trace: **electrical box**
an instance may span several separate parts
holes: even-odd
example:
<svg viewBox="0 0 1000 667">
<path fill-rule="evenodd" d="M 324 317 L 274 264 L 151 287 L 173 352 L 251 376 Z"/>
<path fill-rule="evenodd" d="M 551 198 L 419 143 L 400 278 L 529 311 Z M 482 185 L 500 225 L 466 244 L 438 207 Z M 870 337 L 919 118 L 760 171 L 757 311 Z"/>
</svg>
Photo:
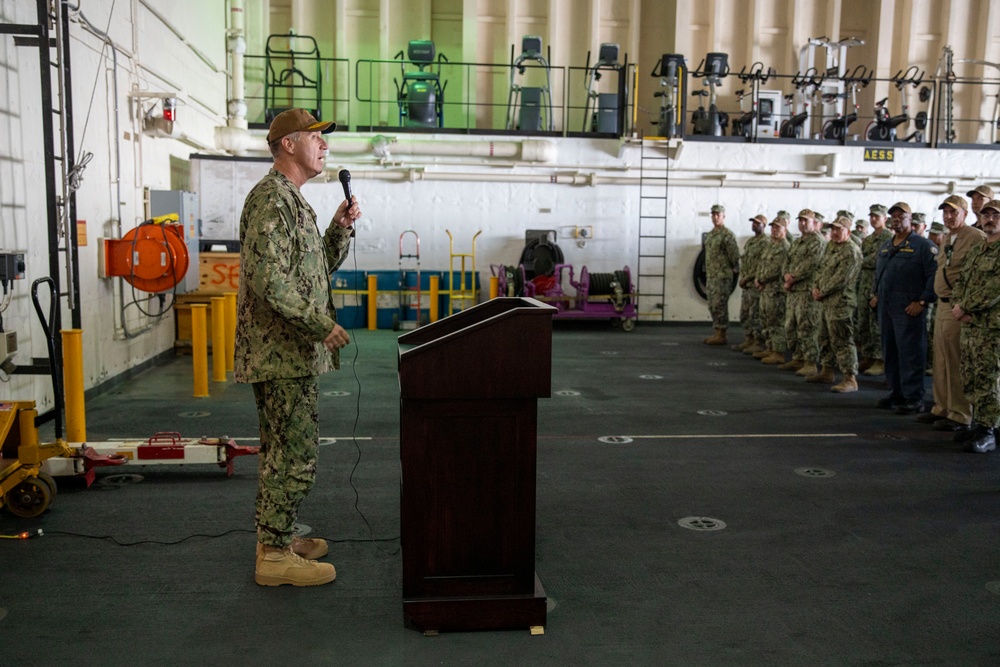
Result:
<svg viewBox="0 0 1000 667">
<path fill-rule="evenodd" d="M 0 281 L 11 281 L 25 278 L 25 260 L 23 252 L 0 252 Z"/>
<path fill-rule="evenodd" d="M 173 213 L 178 213 L 178 224 L 182 226 L 184 243 L 188 250 L 189 267 L 183 279 L 176 286 L 177 293 L 193 292 L 199 289 L 201 280 L 200 273 L 199 250 L 201 234 L 200 203 L 197 193 L 175 190 L 151 190 L 149 194 L 150 198 L 150 217 L 156 217 Z"/>
</svg>

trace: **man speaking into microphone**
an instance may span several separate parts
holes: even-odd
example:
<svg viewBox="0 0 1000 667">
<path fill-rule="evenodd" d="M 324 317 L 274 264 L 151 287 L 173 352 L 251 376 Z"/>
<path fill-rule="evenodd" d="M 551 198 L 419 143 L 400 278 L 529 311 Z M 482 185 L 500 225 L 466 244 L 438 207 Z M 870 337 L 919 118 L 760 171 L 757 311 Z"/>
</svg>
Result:
<svg viewBox="0 0 1000 667">
<path fill-rule="evenodd" d="M 330 291 L 330 274 L 339 268 L 348 255 L 354 222 L 362 215 L 355 197 L 341 203 L 324 235 L 317 226 L 316 213 L 302 195 L 300 186 L 324 170 L 328 146 L 322 135 L 336 129 L 333 122 L 320 122 L 304 109 L 291 109 L 277 115 L 270 124 L 267 141 L 274 160 L 271 170 L 252 188 L 245 201 L 240 222 L 241 255 L 234 369 L 235 381 L 252 384 L 260 423 L 259 481 L 255 510 L 257 541 L 255 580 L 260 585 L 310 586 L 328 583 L 336 578 L 334 565 L 317 561 L 329 552 L 325 540 L 293 536 L 299 506 L 315 483 L 318 448 L 318 375 L 339 367 L 339 350 L 349 343 L 349 335 L 337 322 Z"/>
</svg>

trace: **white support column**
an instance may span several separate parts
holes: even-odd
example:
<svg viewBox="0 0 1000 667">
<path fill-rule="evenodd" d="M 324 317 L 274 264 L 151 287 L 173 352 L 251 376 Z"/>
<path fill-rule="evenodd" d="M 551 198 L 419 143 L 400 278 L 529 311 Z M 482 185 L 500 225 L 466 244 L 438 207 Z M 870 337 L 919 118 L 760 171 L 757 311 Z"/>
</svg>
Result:
<svg viewBox="0 0 1000 667">
<path fill-rule="evenodd" d="M 477 62 L 478 36 L 478 5 L 477 0 L 462 0 L 462 53 L 461 58 L 463 62 L 470 63 Z M 477 114 L 476 110 L 477 94 L 476 77 L 477 73 L 473 67 L 472 71 L 463 72 L 463 76 L 469 77 L 463 82 L 466 97 L 470 105 L 464 112 L 470 116 L 466 122 L 469 127 L 475 128 Z"/>
<path fill-rule="evenodd" d="M 748 25 L 749 29 L 748 32 L 745 56 L 745 64 L 749 71 L 752 64 L 760 60 L 761 24 L 762 22 L 761 13 L 758 0 L 746 0 L 747 6 Z"/>
<path fill-rule="evenodd" d="M 976 21 L 976 54 L 980 54 L 984 61 L 997 63 L 1000 59 L 1000 43 L 994 37 L 1000 29 L 1000 12 L 992 0 L 980 0 L 978 10 L 973 8 L 971 16 Z M 979 109 L 978 117 L 988 121 L 979 124 L 976 134 L 976 142 L 984 144 L 992 143 L 996 134 L 993 130 L 994 115 L 998 101 L 996 96 L 1000 95 L 1000 91 L 994 83 L 989 86 L 983 85 L 977 87 L 970 107 Z M 980 66 L 979 70 L 984 78 L 995 79 L 1000 78 L 1000 70 Z"/>
<path fill-rule="evenodd" d="M 879 6 L 877 11 L 878 17 L 878 23 L 875 42 L 876 48 L 875 78 L 884 79 L 895 74 L 890 70 L 893 65 L 893 32 L 897 0 L 878 0 Z M 887 81 L 873 81 L 876 101 L 887 97 L 890 85 Z"/>
</svg>

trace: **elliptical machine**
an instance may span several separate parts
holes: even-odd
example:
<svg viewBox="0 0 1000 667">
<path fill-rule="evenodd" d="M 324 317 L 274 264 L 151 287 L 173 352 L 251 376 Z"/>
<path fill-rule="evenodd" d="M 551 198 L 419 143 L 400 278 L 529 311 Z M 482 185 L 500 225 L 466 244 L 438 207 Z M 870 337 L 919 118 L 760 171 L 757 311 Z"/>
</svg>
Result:
<svg viewBox="0 0 1000 667">
<path fill-rule="evenodd" d="M 744 67 L 737 76 L 744 84 L 750 84 L 750 90 L 748 94 L 745 89 L 737 90 L 735 94 L 739 102 L 742 115 L 732 122 L 732 136 L 742 135 L 749 140 L 756 140 L 758 133 L 758 129 L 761 125 L 766 126 L 771 123 L 774 111 L 771 99 L 766 99 L 761 105 L 760 92 L 760 85 L 766 82 L 775 72 L 770 67 L 765 74 L 762 62 L 756 62 L 751 66 L 749 71 Z M 749 110 L 745 109 L 744 101 L 749 98 Z"/>
<path fill-rule="evenodd" d="M 708 91 L 702 90 L 696 91 L 691 95 L 701 97 L 709 96 L 709 108 L 705 110 L 703 102 L 699 101 L 699 107 L 692 116 L 693 126 L 693 134 L 699 135 L 720 136 L 725 135 L 725 130 L 729 122 L 729 117 L 727 113 L 719 111 L 717 105 L 717 88 L 729 73 L 728 54 L 715 52 L 706 54 L 705 58 L 699 66 L 698 70 L 691 74 L 696 78 L 703 78 L 703 85 L 708 87 Z"/>
<path fill-rule="evenodd" d="M 624 66 L 618 62 L 619 45 L 614 43 L 602 43 L 600 46 L 598 60 L 591 69 L 590 64 L 591 53 L 588 51 L 585 69 L 588 74 L 586 102 L 582 132 L 594 132 L 620 134 L 619 119 L 619 110 L 625 95 L 625 82 L 622 74 L 625 70 Z M 602 77 L 601 70 L 618 72 L 617 93 L 599 93 L 596 88 L 598 83 Z"/>
<path fill-rule="evenodd" d="M 506 129 L 511 130 L 542 131 L 553 131 L 553 126 L 550 69 L 549 61 L 541 55 L 542 37 L 525 35 L 522 39 L 522 52 L 515 60 L 513 44 L 511 48 L 510 84 L 508 99 Z M 536 61 L 544 72 L 545 85 L 540 87 L 527 87 L 518 85 L 515 81 L 517 73 L 524 77 L 527 67 L 523 64 L 528 61 Z"/>
</svg>

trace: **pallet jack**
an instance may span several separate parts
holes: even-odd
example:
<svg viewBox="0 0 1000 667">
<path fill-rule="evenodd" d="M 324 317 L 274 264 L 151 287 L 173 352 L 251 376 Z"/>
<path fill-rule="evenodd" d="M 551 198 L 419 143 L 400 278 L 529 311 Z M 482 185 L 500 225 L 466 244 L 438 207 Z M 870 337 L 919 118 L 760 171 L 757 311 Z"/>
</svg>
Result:
<svg viewBox="0 0 1000 667">
<path fill-rule="evenodd" d="M 32 300 L 46 338 L 54 393 L 54 418 L 55 442 L 40 444 L 36 422 L 38 417 L 34 401 L 17 401 L 0 403 L 0 508 L 5 507 L 14 515 L 24 518 L 39 517 L 51 504 L 56 494 L 55 476 L 81 476 L 88 487 L 94 482 L 97 467 L 136 465 L 214 463 L 226 469 L 228 477 L 233 474 L 233 459 L 239 456 L 258 454 L 259 446 L 239 446 L 230 437 L 187 439 L 176 433 L 159 433 L 146 440 L 67 443 L 63 437 L 64 396 L 60 379 L 62 364 L 55 354 L 54 335 L 49 323 L 53 321 L 57 298 L 53 280 L 44 276 L 32 284 Z M 38 298 L 37 289 L 42 283 L 48 283 L 50 290 L 50 310 L 48 318 L 44 316 Z"/>
</svg>

